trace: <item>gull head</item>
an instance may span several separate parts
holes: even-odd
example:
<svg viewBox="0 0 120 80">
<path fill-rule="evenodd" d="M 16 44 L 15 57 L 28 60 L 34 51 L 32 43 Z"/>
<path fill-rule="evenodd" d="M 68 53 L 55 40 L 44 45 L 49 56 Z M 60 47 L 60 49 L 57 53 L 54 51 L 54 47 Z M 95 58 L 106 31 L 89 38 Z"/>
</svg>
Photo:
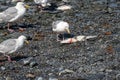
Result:
<svg viewBox="0 0 120 80">
<path fill-rule="evenodd" d="M 23 35 L 22 35 L 18 37 L 18 40 L 20 40 L 24 42 L 25 40 L 25 43 L 29 44 L 28 40 L 27 42 L 27 37 Z"/>
<path fill-rule="evenodd" d="M 68 27 L 64 29 L 66 30 L 65 31 L 70 34 L 70 31 Z"/>
<path fill-rule="evenodd" d="M 26 5 L 22 2 L 17 2 L 17 5 L 15 6 L 23 6 Z"/>
<path fill-rule="evenodd" d="M 23 7 L 28 8 L 31 7 L 25 4 L 23 3 L 25 2 L 17 2 L 17 3 L 16 7 L 20 8 Z"/>
<path fill-rule="evenodd" d="M 64 28 L 65 32 L 69 33 L 70 35 L 69 24 L 67 22 L 63 22 L 62 25 Z"/>
</svg>

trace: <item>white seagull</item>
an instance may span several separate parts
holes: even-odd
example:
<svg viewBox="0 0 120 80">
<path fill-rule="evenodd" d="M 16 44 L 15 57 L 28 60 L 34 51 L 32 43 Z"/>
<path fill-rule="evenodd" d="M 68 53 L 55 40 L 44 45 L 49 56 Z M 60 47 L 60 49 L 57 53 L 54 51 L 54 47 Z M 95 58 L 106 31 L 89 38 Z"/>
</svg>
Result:
<svg viewBox="0 0 120 80">
<path fill-rule="evenodd" d="M 2 12 L 0 12 L 0 23 L 4 23 L 8 22 L 8 26 L 7 26 L 9 31 L 12 32 L 14 31 L 11 29 L 10 28 L 10 23 L 15 21 L 19 19 L 24 16 L 25 12 L 26 12 L 26 8 L 29 8 L 29 6 L 24 4 L 23 2 L 19 2 L 15 5 L 17 6 L 11 7 L 10 7 L 4 11 Z"/>
<path fill-rule="evenodd" d="M 60 33 L 64 33 L 65 32 L 70 33 L 69 26 L 69 24 L 67 22 L 60 20 L 56 21 L 55 20 L 52 24 L 52 30 L 57 33 L 58 33 L 57 36 L 57 41 L 59 41 L 58 36 Z M 64 37 L 63 38 L 64 40 Z"/>
<path fill-rule="evenodd" d="M 6 56 L 8 58 L 8 62 L 9 60 L 11 63 L 11 58 L 8 54 L 14 53 L 15 52 L 22 47 L 23 47 L 24 41 L 28 44 L 27 38 L 24 36 L 22 35 L 17 38 L 19 39 L 8 39 L 4 41 L 1 43 L 0 44 L 0 53 L 3 53 L 5 57 Z"/>
</svg>

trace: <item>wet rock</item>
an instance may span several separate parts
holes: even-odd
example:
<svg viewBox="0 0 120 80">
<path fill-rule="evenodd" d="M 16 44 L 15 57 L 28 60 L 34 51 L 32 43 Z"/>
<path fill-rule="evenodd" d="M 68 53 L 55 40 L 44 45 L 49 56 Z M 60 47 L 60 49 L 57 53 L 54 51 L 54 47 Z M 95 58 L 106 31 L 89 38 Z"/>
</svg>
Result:
<svg viewBox="0 0 120 80">
<path fill-rule="evenodd" d="M 30 64 L 30 62 L 33 58 L 31 56 L 30 58 L 24 59 L 22 63 L 24 64 L 22 65 L 26 65 Z"/>
<path fill-rule="evenodd" d="M 111 3 L 110 5 L 109 3 L 109 7 L 114 8 L 119 6 L 115 3 Z"/>
<path fill-rule="evenodd" d="M 6 80 L 12 80 L 14 79 L 10 77 L 6 77 Z"/>
<path fill-rule="evenodd" d="M 3 70 L 7 69 L 3 66 L 1 66 L 1 70 L 5 71 Z"/>
<path fill-rule="evenodd" d="M 55 74 L 51 73 L 47 74 L 49 75 L 49 79 L 47 80 L 58 80 L 55 76 Z"/>
<path fill-rule="evenodd" d="M 105 74 L 100 74 L 96 73 L 98 74 L 92 74 L 87 77 L 88 80 L 97 80 L 95 79 L 99 80 L 103 80 L 105 76 Z"/>
<path fill-rule="evenodd" d="M 115 80 L 119 80 L 120 78 L 120 74 L 117 74 L 115 78 L 117 79 Z"/>
<path fill-rule="evenodd" d="M 38 77 L 34 79 L 37 80 L 46 80 L 42 78 L 44 77 Z"/>
<path fill-rule="evenodd" d="M 30 73 L 26 74 L 26 77 L 29 78 L 34 78 L 36 76 L 34 74 Z"/>
<path fill-rule="evenodd" d="M 64 73 L 64 74 L 67 73 L 73 73 L 75 71 L 72 70 L 67 69 L 60 71 L 59 74 L 60 75 Z"/>
<path fill-rule="evenodd" d="M 47 80 L 59 80 L 57 78 L 53 78 L 51 77 Z"/>
</svg>

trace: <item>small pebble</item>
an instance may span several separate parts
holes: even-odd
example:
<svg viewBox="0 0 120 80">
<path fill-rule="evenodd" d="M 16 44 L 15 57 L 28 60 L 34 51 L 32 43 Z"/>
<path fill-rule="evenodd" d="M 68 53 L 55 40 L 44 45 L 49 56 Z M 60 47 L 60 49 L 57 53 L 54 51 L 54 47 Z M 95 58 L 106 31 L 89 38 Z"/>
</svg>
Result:
<svg viewBox="0 0 120 80">
<path fill-rule="evenodd" d="M 66 70 L 61 70 L 63 71 L 59 72 L 59 76 L 60 75 L 64 73 L 73 73 L 74 71 L 73 70 L 65 69 Z"/>
<path fill-rule="evenodd" d="M 34 80 L 44 80 L 43 77 L 38 77 Z"/>
<path fill-rule="evenodd" d="M 56 78 L 51 78 L 50 76 L 49 80 L 59 80 Z"/>
<path fill-rule="evenodd" d="M 28 78 L 34 78 L 36 76 L 34 74 L 30 73 L 25 76 Z"/>
<path fill-rule="evenodd" d="M 14 80 L 10 77 L 6 77 L 6 80 Z"/>
<path fill-rule="evenodd" d="M 5 71 L 3 70 L 7 69 L 3 66 L 1 66 L 1 70 Z"/>
<path fill-rule="evenodd" d="M 23 65 L 27 65 L 31 63 L 30 62 L 32 58 L 32 57 L 28 58 L 23 60 Z"/>
<path fill-rule="evenodd" d="M 33 67 L 38 64 L 34 61 L 33 60 L 30 64 L 30 67 Z"/>
</svg>

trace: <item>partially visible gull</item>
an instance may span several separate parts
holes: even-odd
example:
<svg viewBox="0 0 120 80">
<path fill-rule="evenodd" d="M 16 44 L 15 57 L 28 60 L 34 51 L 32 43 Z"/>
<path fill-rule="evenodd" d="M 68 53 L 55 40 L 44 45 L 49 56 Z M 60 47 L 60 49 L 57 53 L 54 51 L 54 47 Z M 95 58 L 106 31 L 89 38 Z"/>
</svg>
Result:
<svg viewBox="0 0 120 80">
<path fill-rule="evenodd" d="M 27 38 L 24 36 L 22 35 L 17 38 L 19 39 L 10 39 L 6 40 L 1 43 L 0 44 L 0 53 L 3 53 L 5 57 L 6 56 L 8 59 L 8 61 L 11 61 L 11 58 L 8 54 L 14 53 L 15 52 L 22 47 L 23 47 L 24 41 L 27 43 L 28 43 Z"/>
<path fill-rule="evenodd" d="M 60 20 L 56 21 L 55 20 L 52 24 L 52 30 L 57 33 L 57 41 L 59 41 L 58 36 L 60 33 L 64 33 L 65 32 L 70 33 L 69 26 L 69 24 L 67 22 Z M 64 40 L 64 37 L 63 38 Z"/>
<path fill-rule="evenodd" d="M 41 8 L 45 7 L 50 5 L 50 3 L 48 3 L 48 0 L 34 0 L 35 3 L 39 5 L 40 5 Z"/>
<path fill-rule="evenodd" d="M 25 12 L 26 12 L 26 8 L 29 8 L 29 6 L 24 4 L 23 2 L 19 2 L 15 5 L 17 6 L 11 7 L 10 7 L 4 11 L 2 12 L 0 12 L 0 23 L 4 23 L 8 22 L 8 30 L 11 32 L 15 31 L 11 29 L 10 28 L 10 23 L 15 21 L 19 19 L 24 16 Z"/>
<path fill-rule="evenodd" d="M 26 0 L 13 0 L 10 2 L 24 2 Z"/>
<path fill-rule="evenodd" d="M 68 2 L 68 0 L 61 0 L 64 2 Z"/>
</svg>

